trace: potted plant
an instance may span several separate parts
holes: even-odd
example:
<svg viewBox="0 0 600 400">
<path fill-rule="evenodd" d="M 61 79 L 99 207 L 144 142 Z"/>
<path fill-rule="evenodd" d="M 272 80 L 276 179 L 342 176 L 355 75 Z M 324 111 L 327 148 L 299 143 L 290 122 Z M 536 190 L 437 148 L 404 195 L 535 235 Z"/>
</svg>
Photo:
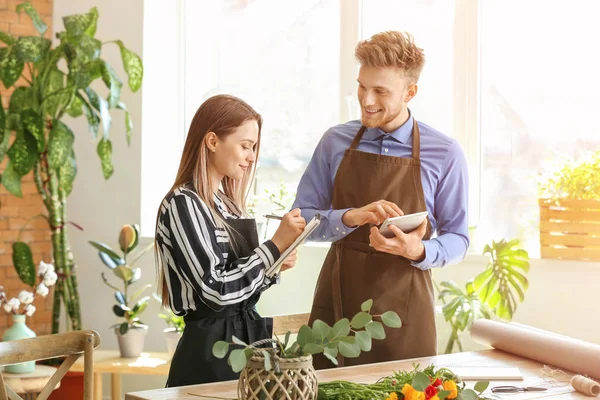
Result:
<svg viewBox="0 0 600 400">
<path fill-rule="evenodd" d="M 184 331 L 185 325 L 184 317 L 175 315 L 170 309 L 166 309 L 164 313 L 159 314 L 159 317 L 163 319 L 167 324 L 168 327 L 163 330 L 166 339 L 168 352 L 170 357 L 172 357 L 175 351 L 179 341 Z"/>
<path fill-rule="evenodd" d="M 490 319 L 494 316 L 506 320 L 511 320 L 519 302 L 523 302 L 528 285 L 526 274 L 529 270 L 529 257 L 526 251 L 517 247 L 520 242 L 516 239 L 509 241 L 502 240 L 485 246 L 483 254 L 488 254 L 490 258 L 485 270 L 466 283 L 464 291 L 452 281 L 445 281 L 436 286 L 439 293 L 439 298 L 443 303 L 442 311 L 445 319 L 450 325 L 452 329 L 444 354 L 452 353 L 456 344 L 458 351 L 463 352 L 463 345 L 460 335 L 464 330 L 469 330 L 474 321 L 481 318 Z"/>
<path fill-rule="evenodd" d="M 118 242 L 122 255 L 103 243 L 96 241 L 88 242 L 97 249 L 101 260 L 123 284 L 123 290 L 110 283 L 102 271 L 101 276 L 105 284 L 115 291 L 115 297 L 117 304 L 112 308 L 115 315 L 124 320 L 112 326 L 118 338 L 119 347 L 122 357 L 130 358 L 139 356 L 143 349 L 144 340 L 148 327 L 140 320 L 139 316 L 146 308 L 151 296 L 140 297 L 151 285 L 146 285 L 140 288 L 130 295 L 130 286 L 139 280 L 141 276 L 141 269 L 133 267 L 141 256 L 154 247 L 153 243 L 133 254 L 138 245 L 139 237 L 139 227 L 135 225 L 124 225 L 120 230 Z"/>
<path fill-rule="evenodd" d="M 39 263 L 37 274 L 34 267 L 30 268 L 29 264 L 23 264 L 15 268 L 20 279 L 25 285 L 31 287 L 31 291 L 25 290 L 20 291 L 17 296 L 9 299 L 6 295 L 4 288 L 0 285 L 0 306 L 8 313 L 12 315 L 13 322 L 12 326 L 5 331 L 2 337 L 2 341 L 7 341 L 34 337 L 37 335 L 26 325 L 26 317 L 32 317 L 37 309 L 33 304 L 37 296 L 46 297 L 49 292 L 49 288 L 55 284 L 57 280 L 57 275 L 52 264 L 48 264 L 43 262 Z M 9 365 L 4 368 L 5 372 L 16 373 L 29 373 L 34 371 L 36 363 L 32 361 L 13 365 Z"/>
<path fill-rule="evenodd" d="M 272 236 L 278 227 L 281 214 L 289 211 L 295 198 L 295 194 L 290 192 L 284 182 L 280 182 L 279 186 L 276 190 L 264 189 L 263 195 L 252 195 L 248 202 L 248 211 L 250 215 L 254 216 L 261 211 L 267 213 L 264 220 L 258 218 L 257 221 L 259 236 L 266 239 Z"/>
<path fill-rule="evenodd" d="M 117 109 L 124 111 L 128 144 L 132 133 L 132 120 L 126 107 L 120 100 L 123 82 L 111 66 L 100 57 L 103 46 L 119 46 L 130 89 L 135 92 L 141 87 L 143 68 L 140 57 L 126 48 L 120 40 L 102 41 L 95 38 L 98 15 L 97 9 L 93 8 L 87 13 L 63 17 L 65 30 L 57 33 L 58 44 L 54 46 L 50 40 L 42 37 L 48 28 L 29 1 L 16 6 L 17 12 L 27 14 L 41 35 L 14 37 L 0 30 L 0 39 L 6 46 L 0 49 L 0 78 L 7 89 L 21 82 L 26 83 L 14 88 L 8 109 L 0 108 L 0 163 L 6 155 L 8 160 L 1 177 L 1 183 L 9 193 L 21 197 L 21 179 L 32 171 L 37 190 L 47 211 L 46 219 L 51 233 L 54 263 L 58 279 L 54 293 L 52 333 L 58 333 L 61 307 L 66 311 L 68 331 L 82 329 L 79 297 L 74 262 L 67 235 L 68 219 L 66 209 L 67 199 L 73 188 L 77 167 L 73 145 L 75 135 L 65 122 L 67 117 L 78 117 L 85 114 L 93 140 L 96 144 L 104 177 L 108 179 L 113 174 L 112 155 L 112 143 L 110 139 L 111 111 Z M 32 268 L 33 262 L 29 246 L 20 241 L 18 246 L 13 248 L 13 256 L 22 268 Z M 109 91 L 106 98 L 92 89 L 92 83 L 100 78 Z M 99 135 L 101 125 L 103 133 Z"/>
<path fill-rule="evenodd" d="M 232 343 L 221 341 L 216 342 L 213 347 L 213 355 L 221 359 L 228 355 L 228 360 L 234 372 L 241 372 L 238 387 L 239 399 L 273 399 L 290 398 L 305 400 L 317 398 L 317 381 L 312 362 L 312 354 L 323 353 L 333 364 L 338 365 L 337 357 L 339 353 L 342 357 L 355 358 L 363 351 L 370 351 L 373 339 L 383 340 L 386 336 L 383 325 L 393 328 L 401 328 L 401 320 L 395 312 L 389 311 L 376 316 L 370 313 L 373 304 L 373 300 L 367 300 L 361 306 L 361 311 L 350 320 L 346 318 L 337 321 L 332 327 L 320 320 L 315 320 L 312 326 L 304 325 L 300 327 L 296 340 L 290 342 L 291 332 L 287 332 L 283 341 L 278 338 L 264 340 L 248 345 L 234 336 Z M 239 347 L 229 352 L 231 346 Z"/>
<path fill-rule="evenodd" d="M 538 187 L 539 191 L 541 257 L 546 258 L 558 258 L 578 260 L 600 260 L 600 178 L 600 149 L 593 153 L 576 161 L 569 160 L 559 163 L 547 174 L 541 177 Z"/>
</svg>

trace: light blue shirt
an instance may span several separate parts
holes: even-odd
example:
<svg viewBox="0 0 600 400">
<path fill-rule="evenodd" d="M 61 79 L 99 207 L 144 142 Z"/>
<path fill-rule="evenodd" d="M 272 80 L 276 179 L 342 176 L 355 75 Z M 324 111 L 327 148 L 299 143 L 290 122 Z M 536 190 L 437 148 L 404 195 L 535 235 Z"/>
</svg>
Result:
<svg viewBox="0 0 600 400">
<path fill-rule="evenodd" d="M 422 123 L 417 121 L 420 134 L 421 147 L 420 152 L 422 187 L 434 237 L 423 241 L 426 255 L 424 261 L 412 264 L 421 269 L 435 268 L 458 262 L 463 259 L 469 246 L 467 209 L 468 205 L 468 183 L 467 162 L 462 149 L 457 141 Z M 345 226 L 342 222 L 342 215 L 350 209 L 332 210 L 332 198 L 335 175 L 344 155 L 361 126 L 361 122 L 356 120 L 332 127 L 322 137 L 300 181 L 293 208 L 300 208 L 304 218 L 308 221 L 318 212 L 322 217 L 319 227 L 308 239 L 315 241 L 336 241 L 346 236 L 355 229 Z M 387 134 L 378 128 L 368 128 L 358 146 L 358 150 L 371 153 L 408 158 L 412 157 L 412 137 L 413 119 L 411 115 L 405 124 L 394 131 Z"/>
</svg>

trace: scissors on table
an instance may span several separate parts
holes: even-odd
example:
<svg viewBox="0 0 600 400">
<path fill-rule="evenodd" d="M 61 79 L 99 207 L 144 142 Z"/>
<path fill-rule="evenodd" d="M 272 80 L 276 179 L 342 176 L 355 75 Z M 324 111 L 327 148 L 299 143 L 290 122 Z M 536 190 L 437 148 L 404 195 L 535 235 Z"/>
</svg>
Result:
<svg viewBox="0 0 600 400">
<path fill-rule="evenodd" d="M 534 392 L 545 391 L 548 389 L 547 388 L 531 386 L 524 387 L 510 386 L 496 386 L 491 388 L 491 391 L 495 393 L 507 393 L 530 392 Z"/>
</svg>

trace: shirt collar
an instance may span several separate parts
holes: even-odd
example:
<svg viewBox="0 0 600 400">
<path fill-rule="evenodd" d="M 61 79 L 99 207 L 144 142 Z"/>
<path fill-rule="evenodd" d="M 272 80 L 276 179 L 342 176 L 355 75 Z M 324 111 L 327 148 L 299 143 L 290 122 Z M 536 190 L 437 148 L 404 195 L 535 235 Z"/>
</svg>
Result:
<svg viewBox="0 0 600 400">
<path fill-rule="evenodd" d="M 406 144 L 410 140 L 412 136 L 413 126 L 413 118 L 411 112 L 409 108 L 409 118 L 405 123 L 395 130 L 389 133 L 385 133 L 384 131 L 379 128 L 368 128 L 364 134 L 364 139 L 372 141 L 377 140 L 384 136 L 390 137 L 401 143 Z"/>
</svg>

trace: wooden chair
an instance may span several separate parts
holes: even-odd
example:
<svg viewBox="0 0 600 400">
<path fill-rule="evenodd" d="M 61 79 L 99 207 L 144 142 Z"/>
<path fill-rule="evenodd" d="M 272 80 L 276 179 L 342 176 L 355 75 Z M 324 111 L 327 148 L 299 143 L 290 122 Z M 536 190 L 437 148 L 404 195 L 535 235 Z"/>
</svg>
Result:
<svg viewBox="0 0 600 400">
<path fill-rule="evenodd" d="M 39 394 L 36 400 L 46 400 L 52 392 L 57 384 L 61 380 L 72 365 L 84 353 L 84 400 L 92 400 L 93 392 L 93 351 L 100 343 L 99 333 L 89 330 L 50 335 L 27 339 L 4 342 L 0 342 L 0 366 L 24 362 L 42 360 L 66 356 L 66 358 Z M 5 385 L 4 380 L 0 371 L 0 400 L 23 400 L 11 388 Z"/>
<path fill-rule="evenodd" d="M 292 333 L 297 333 L 302 325 L 308 324 L 310 313 L 304 313 L 302 314 L 296 314 L 277 316 L 272 316 L 273 320 L 273 333 L 278 336 L 285 335 L 289 331 Z"/>
</svg>

